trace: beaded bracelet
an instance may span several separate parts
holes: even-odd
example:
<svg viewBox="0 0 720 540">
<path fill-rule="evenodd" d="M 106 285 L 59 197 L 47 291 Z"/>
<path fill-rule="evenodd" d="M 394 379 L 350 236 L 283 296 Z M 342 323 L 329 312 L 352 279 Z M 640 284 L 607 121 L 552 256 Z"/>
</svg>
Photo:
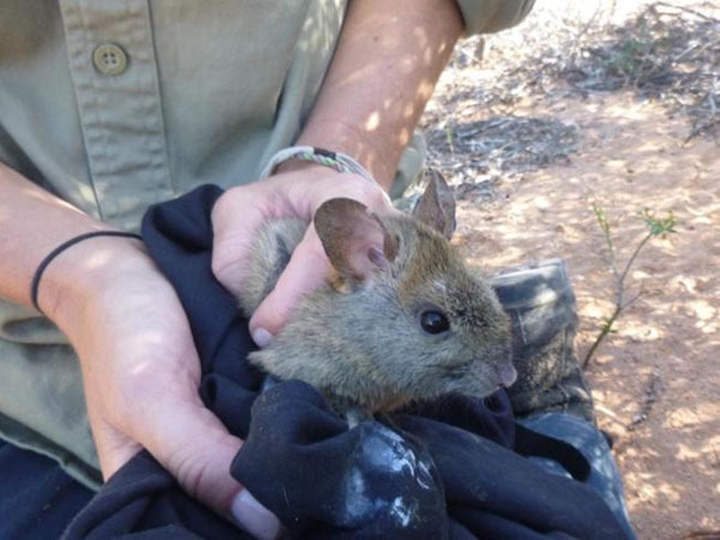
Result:
<svg viewBox="0 0 720 540">
<path fill-rule="evenodd" d="M 50 263 L 61 253 L 73 245 L 90 238 L 101 236 L 115 236 L 136 238 L 142 240 L 140 235 L 133 233 L 121 231 L 93 231 L 76 236 L 64 242 L 50 252 L 41 262 L 36 269 L 32 279 L 30 295 L 33 306 L 40 312 L 43 313 L 38 304 L 38 294 L 40 281 L 44 272 Z"/>
<path fill-rule="evenodd" d="M 295 146 L 283 149 L 277 152 L 270 160 L 261 172 L 260 177 L 262 179 L 271 175 L 279 165 L 291 160 L 301 160 L 316 163 L 333 169 L 342 173 L 350 173 L 357 174 L 369 181 L 375 182 L 375 180 L 369 172 L 359 163 L 351 157 L 339 152 L 335 152 L 320 148 L 309 146 Z"/>
</svg>

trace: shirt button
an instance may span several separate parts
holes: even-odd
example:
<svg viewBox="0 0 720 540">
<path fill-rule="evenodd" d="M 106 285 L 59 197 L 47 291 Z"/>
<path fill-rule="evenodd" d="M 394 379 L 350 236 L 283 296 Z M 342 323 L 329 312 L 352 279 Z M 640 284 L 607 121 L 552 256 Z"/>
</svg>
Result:
<svg viewBox="0 0 720 540">
<path fill-rule="evenodd" d="M 122 74 L 127 69 L 128 57 L 124 50 L 117 45 L 110 43 L 106 43 L 96 47 L 93 53 L 93 64 L 99 72 L 105 75 L 114 76 Z"/>
</svg>

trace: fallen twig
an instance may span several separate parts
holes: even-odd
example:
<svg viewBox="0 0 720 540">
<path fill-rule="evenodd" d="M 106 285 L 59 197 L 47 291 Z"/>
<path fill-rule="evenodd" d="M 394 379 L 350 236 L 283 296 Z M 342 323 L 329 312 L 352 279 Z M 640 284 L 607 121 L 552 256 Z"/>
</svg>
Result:
<svg viewBox="0 0 720 540">
<path fill-rule="evenodd" d="M 720 20 L 709 16 L 690 8 L 684 6 L 680 6 L 660 1 L 655 2 L 655 6 L 662 6 L 671 8 L 690 13 L 705 20 L 710 21 L 717 23 L 720 23 Z"/>
<path fill-rule="evenodd" d="M 660 390 L 661 379 L 659 369 L 656 367 L 650 377 L 645 393 L 644 399 L 639 412 L 634 416 L 631 422 L 626 428 L 630 431 L 634 430 L 639 424 L 645 421 L 648 417 L 654 404 L 657 400 Z"/>
<path fill-rule="evenodd" d="M 685 540 L 689 539 L 712 540 L 720 540 L 720 530 L 713 530 L 715 531 L 708 530 L 702 531 L 692 531 L 686 534 L 683 538 Z"/>
<path fill-rule="evenodd" d="M 711 118 L 711 121 L 704 122 L 694 128 L 688 136 L 683 143 L 684 145 L 700 134 L 704 132 L 717 125 L 720 125 L 720 117 L 715 118 Z"/>
</svg>

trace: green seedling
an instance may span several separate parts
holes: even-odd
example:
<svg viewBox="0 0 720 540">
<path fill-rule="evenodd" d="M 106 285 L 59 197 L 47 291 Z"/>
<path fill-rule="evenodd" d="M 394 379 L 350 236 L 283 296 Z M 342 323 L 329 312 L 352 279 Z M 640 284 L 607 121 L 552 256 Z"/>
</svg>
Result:
<svg viewBox="0 0 720 540">
<path fill-rule="evenodd" d="M 600 344 L 609 333 L 614 332 L 614 326 L 621 313 L 641 296 L 639 292 L 628 300 L 626 296 L 626 279 L 629 271 L 640 252 L 650 239 L 654 237 L 659 237 L 663 238 L 670 234 L 676 233 L 675 227 L 678 222 L 671 211 L 666 217 L 658 218 L 647 208 L 639 214 L 648 228 L 648 232 L 639 243 L 626 263 L 621 272 L 617 260 L 616 251 L 612 239 L 611 228 L 604 210 L 598 204 L 593 203 L 592 208 L 606 241 L 608 252 L 608 261 L 615 280 L 616 290 L 615 307 L 611 316 L 605 320 L 599 334 L 587 353 L 583 362 L 583 368 L 587 367 L 593 355 Z"/>
</svg>

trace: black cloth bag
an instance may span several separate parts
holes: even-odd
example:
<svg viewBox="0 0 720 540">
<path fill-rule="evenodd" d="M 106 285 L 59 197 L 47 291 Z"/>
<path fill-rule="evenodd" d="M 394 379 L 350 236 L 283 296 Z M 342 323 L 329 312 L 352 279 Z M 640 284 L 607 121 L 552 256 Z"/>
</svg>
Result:
<svg viewBox="0 0 720 540">
<path fill-rule="evenodd" d="M 287 536 L 306 538 L 601 538 L 624 538 L 623 531 L 599 495 L 582 482 L 546 472 L 520 454 L 554 454 L 579 480 L 587 476 L 588 464 L 570 445 L 531 433 L 515 424 L 507 395 L 502 391 L 484 400 L 452 395 L 434 403 L 368 421 L 349 430 L 345 421 L 329 410 L 322 396 L 312 387 L 298 380 L 265 385 L 265 376 L 245 360 L 255 347 L 234 299 L 216 280 L 211 271 L 212 230 L 209 212 L 222 191 L 214 186 L 203 186 L 180 198 L 148 209 L 141 232 L 151 255 L 177 291 L 189 319 L 202 364 L 201 397 L 232 433 L 246 440 L 232 463 L 230 473 L 283 522 Z M 248 536 L 184 494 L 172 477 L 146 452 L 141 452 L 118 471 L 73 521 L 65 533 L 65 538 L 244 538 Z"/>
</svg>

